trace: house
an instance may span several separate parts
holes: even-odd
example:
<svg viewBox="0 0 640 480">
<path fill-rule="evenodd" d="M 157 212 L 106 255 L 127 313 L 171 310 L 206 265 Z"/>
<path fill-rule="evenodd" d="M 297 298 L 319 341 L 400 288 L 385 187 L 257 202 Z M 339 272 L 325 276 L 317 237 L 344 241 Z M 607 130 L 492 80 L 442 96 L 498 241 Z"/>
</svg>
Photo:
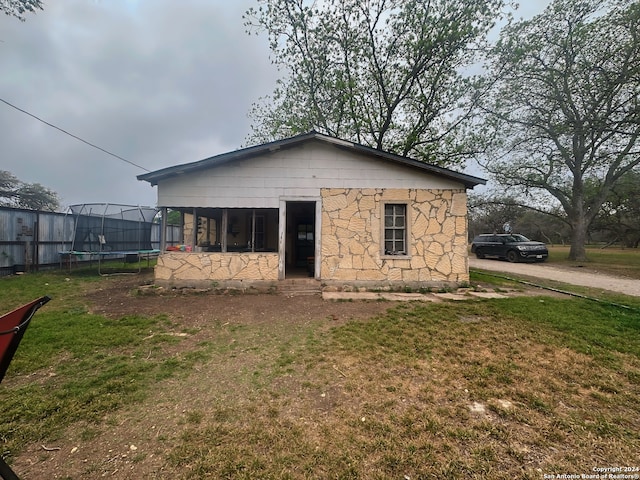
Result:
<svg viewBox="0 0 640 480">
<path fill-rule="evenodd" d="M 182 247 L 168 247 L 163 243 L 155 272 L 156 282 L 161 285 L 190 286 L 214 285 L 235 287 L 277 286 L 278 281 L 302 275 L 314 277 L 325 285 L 374 287 L 391 286 L 430 287 L 468 282 L 467 191 L 485 180 L 315 132 L 226 153 L 195 162 L 170 167 L 138 176 L 142 180 L 158 186 L 158 205 L 163 211 L 162 220 L 166 222 L 168 209 L 181 212 L 184 237 Z"/>
</svg>

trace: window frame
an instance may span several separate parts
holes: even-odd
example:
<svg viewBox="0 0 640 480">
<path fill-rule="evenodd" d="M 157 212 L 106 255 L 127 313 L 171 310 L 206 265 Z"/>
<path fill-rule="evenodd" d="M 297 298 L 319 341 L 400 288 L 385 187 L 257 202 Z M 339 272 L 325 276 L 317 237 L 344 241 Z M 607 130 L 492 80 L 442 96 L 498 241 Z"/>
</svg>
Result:
<svg viewBox="0 0 640 480">
<path fill-rule="evenodd" d="M 385 259 L 406 259 L 411 258 L 411 250 L 409 242 L 411 235 L 411 218 L 410 213 L 411 211 L 409 202 L 405 201 L 383 201 L 381 207 L 381 257 Z M 404 253 L 387 253 L 386 245 L 387 241 L 387 230 L 389 230 L 386 225 L 387 213 L 386 215 L 387 206 L 402 206 L 404 209 L 404 226 L 402 227 L 394 226 L 390 228 L 394 231 L 403 230 L 404 232 Z"/>
</svg>

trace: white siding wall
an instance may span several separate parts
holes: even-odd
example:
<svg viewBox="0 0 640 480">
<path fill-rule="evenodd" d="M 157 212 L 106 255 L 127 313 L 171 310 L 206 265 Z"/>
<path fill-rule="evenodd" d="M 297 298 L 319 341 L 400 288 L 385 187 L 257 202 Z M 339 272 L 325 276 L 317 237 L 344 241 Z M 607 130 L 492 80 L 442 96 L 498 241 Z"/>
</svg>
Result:
<svg viewBox="0 0 640 480">
<path fill-rule="evenodd" d="M 455 189 L 464 188 L 463 184 L 385 161 L 354 154 L 326 144 L 312 142 L 296 148 L 279 150 L 265 156 L 233 162 L 214 168 L 161 181 L 158 186 L 158 207 L 177 207 L 274 208 L 279 208 L 279 197 L 320 197 L 320 188 L 392 188 L 415 189 Z"/>
</svg>

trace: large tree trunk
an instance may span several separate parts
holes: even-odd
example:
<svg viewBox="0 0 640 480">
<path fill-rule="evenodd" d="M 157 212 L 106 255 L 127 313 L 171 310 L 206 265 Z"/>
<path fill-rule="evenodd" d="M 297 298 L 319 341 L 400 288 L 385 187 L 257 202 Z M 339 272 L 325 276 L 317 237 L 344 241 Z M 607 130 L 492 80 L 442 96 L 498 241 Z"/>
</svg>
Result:
<svg viewBox="0 0 640 480">
<path fill-rule="evenodd" d="M 580 215 L 572 223 L 571 242 L 569 254 L 569 260 L 578 261 L 587 261 L 586 251 L 585 247 L 587 236 L 587 230 L 588 224 L 584 216 Z"/>
</svg>

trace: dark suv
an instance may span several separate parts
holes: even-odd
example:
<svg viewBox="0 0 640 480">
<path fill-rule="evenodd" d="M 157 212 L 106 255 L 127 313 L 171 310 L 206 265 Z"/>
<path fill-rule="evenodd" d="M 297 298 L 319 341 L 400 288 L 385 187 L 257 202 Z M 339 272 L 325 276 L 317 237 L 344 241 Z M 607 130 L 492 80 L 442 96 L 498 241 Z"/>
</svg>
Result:
<svg viewBox="0 0 640 480">
<path fill-rule="evenodd" d="M 471 252 L 476 254 L 477 258 L 482 259 L 486 257 L 496 257 L 505 259 L 511 262 L 517 262 L 523 260 L 531 260 L 539 262 L 543 262 L 548 256 L 548 249 L 544 243 L 530 240 L 522 235 L 518 234 L 482 234 L 474 238 L 472 243 Z"/>
</svg>

